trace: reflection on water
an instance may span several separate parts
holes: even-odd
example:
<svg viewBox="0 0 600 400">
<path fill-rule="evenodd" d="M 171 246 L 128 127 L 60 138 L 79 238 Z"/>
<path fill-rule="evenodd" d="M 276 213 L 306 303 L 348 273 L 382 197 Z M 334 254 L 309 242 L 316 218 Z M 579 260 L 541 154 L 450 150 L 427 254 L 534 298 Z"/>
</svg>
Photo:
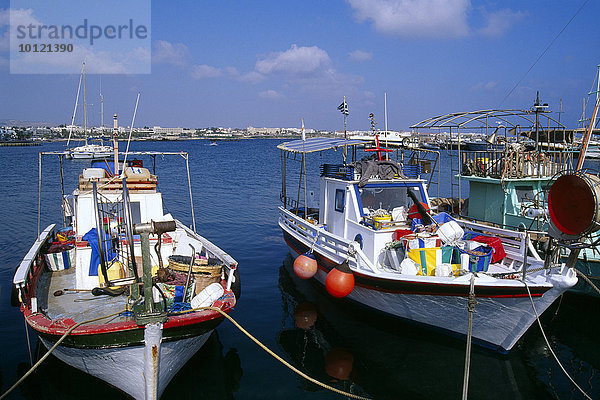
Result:
<svg viewBox="0 0 600 400">
<path fill-rule="evenodd" d="M 325 291 L 311 281 L 300 280 L 293 274 L 291 257 L 287 255 L 280 269 L 279 286 L 282 293 L 285 324 L 279 336 L 280 345 L 299 368 L 316 378 L 328 382 L 337 382 L 336 387 L 379 399 L 420 398 L 461 398 L 465 356 L 465 342 L 385 316 L 375 316 L 361 307 L 331 298 Z M 472 349 L 469 398 L 480 399 L 582 398 L 563 375 L 549 353 L 537 328 L 528 332 L 516 348 L 507 357 L 476 347 Z M 594 341 L 582 340 L 585 334 L 571 332 L 579 323 L 574 320 L 581 317 L 564 309 L 579 306 L 575 300 L 564 301 L 557 315 L 545 315 L 544 321 L 554 349 L 565 362 L 567 369 L 593 398 L 597 398 L 599 382 L 597 365 L 591 366 L 587 360 L 589 352 L 598 353 L 598 347 Z M 577 354 L 578 347 L 570 338 L 580 343 L 582 354 Z M 598 354 L 591 356 L 597 363 Z"/>
</svg>

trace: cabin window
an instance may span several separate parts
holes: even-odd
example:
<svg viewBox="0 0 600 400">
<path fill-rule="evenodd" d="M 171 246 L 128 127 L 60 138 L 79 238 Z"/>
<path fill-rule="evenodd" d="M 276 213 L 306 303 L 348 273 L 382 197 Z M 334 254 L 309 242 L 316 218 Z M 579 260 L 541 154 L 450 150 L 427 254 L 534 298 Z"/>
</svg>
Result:
<svg viewBox="0 0 600 400">
<path fill-rule="evenodd" d="M 343 212 L 345 203 L 345 191 L 341 189 L 336 189 L 335 198 L 335 211 L 342 212 Z"/>
<path fill-rule="evenodd" d="M 368 214 L 372 211 L 382 209 L 390 212 L 396 208 L 403 206 L 408 209 L 413 202 L 408 195 L 406 186 L 400 186 L 372 187 L 366 186 L 358 190 L 363 212 L 364 214 Z M 424 201 L 424 200 L 419 187 L 415 186 L 410 188 L 420 201 Z"/>
<path fill-rule="evenodd" d="M 531 186 L 515 186 L 516 193 L 517 197 L 519 203 L 528 202 L 530 202 L 534 200 L 534 194 L 533 187 Z"/>
</svg>

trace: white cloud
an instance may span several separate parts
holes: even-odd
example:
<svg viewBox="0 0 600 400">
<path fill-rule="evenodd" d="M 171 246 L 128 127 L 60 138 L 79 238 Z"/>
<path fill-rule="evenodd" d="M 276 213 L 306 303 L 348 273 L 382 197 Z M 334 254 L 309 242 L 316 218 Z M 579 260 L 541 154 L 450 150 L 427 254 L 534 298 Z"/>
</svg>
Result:
<svg viewBox="0 0 600 400">
<path fill-rule="evenodd" d="M 293 43 L 290 49 L 282 52 L 273 52 L 261 60 L 257 61 L 255 68 L 257 72 L 264 74 L 275 73 L 284 73 L 294 75 L 303 75 L 310 74 L 323 69 L 330 65 L 331 61 L 326 51 L 323 50 L 316 46 L 306 47 L 299 47 Z"/>
<path fill-rule="evenodd" d="M 373 55 L 371 52 L 362 51 L 357 49 L 357 50 L 353 51 L 348 54 L 350 59 L 353 61 L 360 62 L 367 61 L 372 59 Z"/>
<path fill-rule="evenodd" d="M 506 32 L 526 16 L 526 12 L 514 11 L 507 9 L 506 9 L 495 12 L 487 13 L 484 12 L 484 16 L 486 20 L 486 26 L 480 30 L 480 33 L 487 36 L 500 36 Z"/>
<path fill-rule="evenodd" d="M 207 65 L 195 65 L 192 69 L 191 75 L 193 79 L 199 80 L 200 79 L 205 79 L 221 77 L 224 74 L 221 70 L 215 67 Z"/>
<path fill-rule="evenodd" d="M 10 13 L 9 9 L 4 9 L 0 8 L 0 27 L 7 26 L 9 25 L 10 21 Z"/>
<path fill-rule="evenodd" d="M 266 99 L 269 99 L 274 100 L 283 98 L 284 96 L 280 93 L 274 90 L 270 89 L 259 93 L 259 97 Z"/>
<path fill-rule="evenodd" d="M 347 0 L 355 12 L 355 16 L 360 22 L 371 21 L 374 25 L 376 30 L 383 33 L 409 37 L 425 37 L 436 38 L 459 37 L 467 35 L 469 31 L 467 19 L 467 13 L 471 5 L 469 0 Z"/>
<path fill-rule="evenodd" d="M 254 84 L 264 80 L 265 76 L 255 71 L 251 71 L 247 73 L 243 74 L 239 73 L 239 71 L 234 67 L 225 67 L 225 71 L 228 77 L 240 81 Z"/>
<path fill-rule="evenodd" d="M 480 82 L 476 84 L 472 87 L 472 90 L 481 90 L 488 91 L 493 89 L 497 86 L 499 82 L 495 81 L 490 81 L 488 82 Z"/>
<path fill-rule="evenodd" d="M 152 54 L 152 63 L 160 63 L 169 64 L 177 66 L 185 66 L 188 62 L 188 58 L 189 52 L 187 46 L 181 43 L 175 43 L 175 44 L 162 40 L 154 41 L 154 48 Z"/>
</svg>

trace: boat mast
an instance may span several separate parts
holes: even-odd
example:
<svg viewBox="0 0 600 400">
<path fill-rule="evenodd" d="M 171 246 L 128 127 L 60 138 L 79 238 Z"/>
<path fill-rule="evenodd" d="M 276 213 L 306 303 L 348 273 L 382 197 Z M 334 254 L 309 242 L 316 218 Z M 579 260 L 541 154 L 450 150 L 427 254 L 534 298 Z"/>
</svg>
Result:
<svg viewBox="0 0 600 400">
<path fill-rule="evenodd" d="M 100 93 L 101 111 L 101 143 L 103 146 L 104 123 L 103 125 L 103 99 L 101 81 L 101 77 L 100 79 Z"/>
<path fill-rule="evenodd" d="M 85 76 L 85 61 L 83 64 L 83 90 L 84 110 L 84 130 L 85 144 L 87 147 L 87 110 L 86 97 Z"/>
<path fill-rule="evenodd" d="M 74 112 L 73 112 L 71 124 L 69 128 L 69 135 L 67 143 L 67 148 L 68 146 L 71 138 L 72 132 L 73 127 L 76 114 L 76 112 L 78 104 L 78 100 L 80 92 L 82 80 L 82 75 L 80 75 L 80 79 L 79 81 L 75 104 L 74 108 Z M 83 69 L 82 72 L 83 74 Z"/>
<path fill-rule="evenodd" d="M 118 127 L 117 114 L 115 113 L 113 117 L 113 138 L 114 160 L 114 177 L 118 176 L 119 167 L 118 154 L 118 141 L 117 143 Z"/>
<path fill-rule="evenodd" d="M 384 110 L 385 130 L 385 147 L 388 148 L 388 132 L 387 113 L 387 94 L 388 93 L 384 92 Z M 386 154 L 386 159 L 388 159 L 387 152 Z"/>
</svg>

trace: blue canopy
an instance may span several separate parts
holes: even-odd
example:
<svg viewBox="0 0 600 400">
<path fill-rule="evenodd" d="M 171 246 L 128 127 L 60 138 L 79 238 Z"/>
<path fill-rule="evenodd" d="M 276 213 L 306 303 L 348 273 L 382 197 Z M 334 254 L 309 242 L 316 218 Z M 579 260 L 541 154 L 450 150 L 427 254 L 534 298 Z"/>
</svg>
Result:
<svg viewBox="0 0 600 400">
<path fill-rule="evenodd" d="M 369 143 L 363 140 L 351 139 L 344 140 L 343 138 L 311 138 L 304 141 L 300 139 L 288 142 L 285 142 L 277 146 L 279 149 L 290 152 L 301 153 L 311 153 L 345 146 L 350 146 L 363 145 Z"/>
</svg>

